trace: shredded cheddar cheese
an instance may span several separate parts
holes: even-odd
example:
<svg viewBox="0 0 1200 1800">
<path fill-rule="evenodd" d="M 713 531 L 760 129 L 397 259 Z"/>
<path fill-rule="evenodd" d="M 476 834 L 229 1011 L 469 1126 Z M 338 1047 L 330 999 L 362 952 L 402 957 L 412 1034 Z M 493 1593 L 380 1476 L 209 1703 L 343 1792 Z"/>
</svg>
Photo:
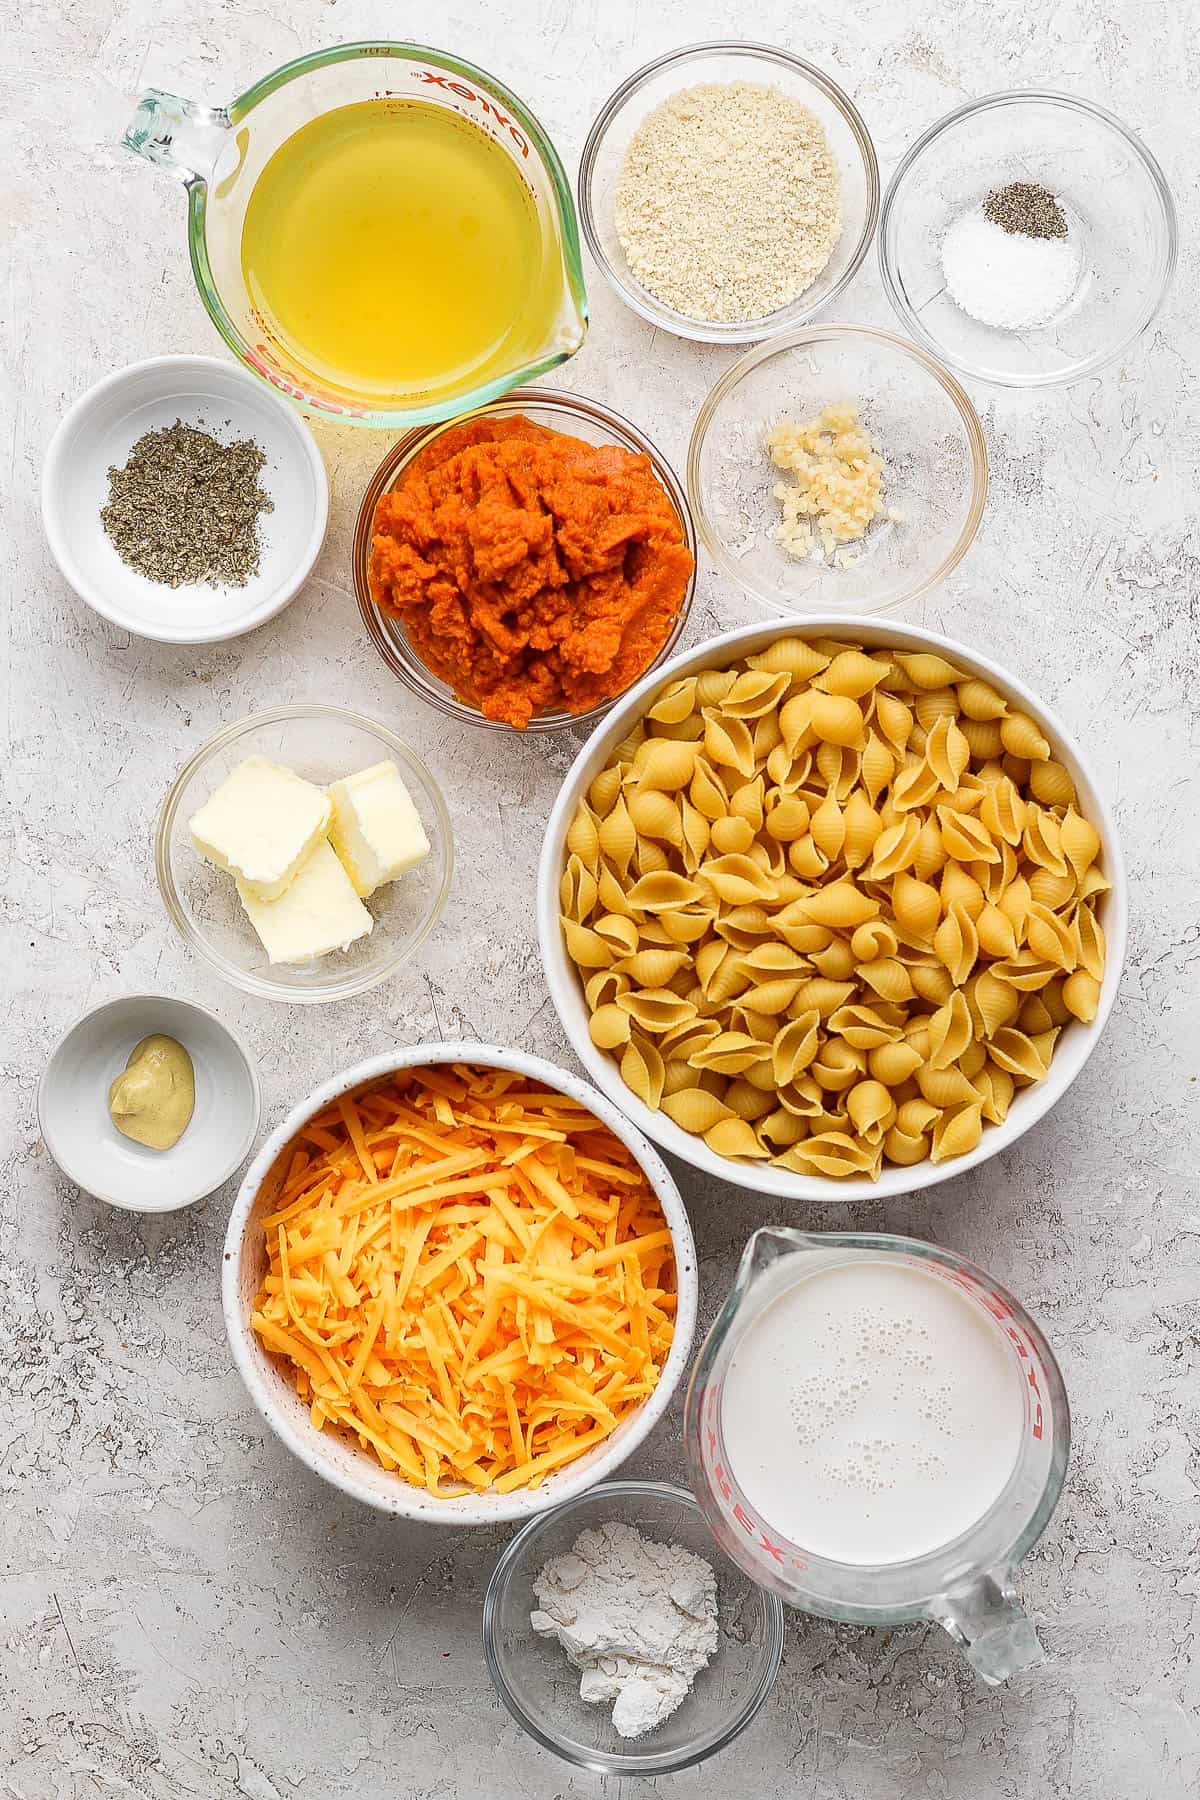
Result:
<svg viewBox="0 0 1200 1800">
<path fill-rule="evenodd" d="M 263 1346 L 285 1364 L 317 1428 L 349 1431 L 383 1466 L 439 1495 L 533 1486 L 607 1437 L 656 1386 L 672 1342 L 676 1297 L 671 1234 L 654 1191 L 626 1147 L 578 1101 L 511 1072 L 455 1064 L 402 1071 L 342 1098 L 302 1129 L 264 1231 L 269 1264 L 251 1317 Z"/>
</svg>

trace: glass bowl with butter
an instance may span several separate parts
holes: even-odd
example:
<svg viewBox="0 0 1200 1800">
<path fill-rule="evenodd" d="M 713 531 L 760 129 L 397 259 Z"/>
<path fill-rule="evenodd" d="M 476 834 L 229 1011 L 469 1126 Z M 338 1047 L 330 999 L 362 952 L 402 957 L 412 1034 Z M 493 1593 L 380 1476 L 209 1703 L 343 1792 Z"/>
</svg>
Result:
<svg viewBox="0 0 1200 1800">
<path fill-rule="evenodd" d="M 263 998 L 305 1004 L 342 1000 L 368 991 L 393 976 L 433 929 L 447 898 L 453 859 L 451 826 L 439 785 L 424 762 L 387 727 L 346 709 L 314 703 L 279 707 L 226 727 L 188 759 L 167 792 L 158 821 L 155 850 L 157 880 L 171 921 L 189 946 L 234 986 Z"/>
</svg>

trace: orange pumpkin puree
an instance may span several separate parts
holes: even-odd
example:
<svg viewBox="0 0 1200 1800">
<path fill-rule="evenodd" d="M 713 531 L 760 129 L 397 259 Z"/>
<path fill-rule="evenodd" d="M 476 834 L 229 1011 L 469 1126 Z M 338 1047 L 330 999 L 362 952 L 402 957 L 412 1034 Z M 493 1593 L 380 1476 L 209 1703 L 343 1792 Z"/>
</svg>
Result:
<svg viewBox="0 0 1200 1800">
<path fill-rule="evenodd" d="M 375 512 L 369 589 L 378 608 L 401 619 L 414 649 L 433 673 L 487 717 L 522 729 L 541 711 L 558 707 L 580 714 L 623 691 L 644 672 L 666 641 L 695 565 L 673 505 L 645 456 L 548 430 L 520 416 L 468 421 L 443 433 L 413 460 L 399 486 L 381 498 Z"/>
</svg>

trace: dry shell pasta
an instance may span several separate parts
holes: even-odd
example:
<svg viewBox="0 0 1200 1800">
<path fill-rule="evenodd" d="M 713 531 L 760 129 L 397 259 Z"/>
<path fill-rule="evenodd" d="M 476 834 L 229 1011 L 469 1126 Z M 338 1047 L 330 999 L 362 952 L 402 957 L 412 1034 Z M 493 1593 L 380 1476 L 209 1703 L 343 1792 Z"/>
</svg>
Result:
<svg viewBox="0 0 1200 1800">
<path fill-rule="evenodd" d="M 903 1167 L 962 1156 L 1006 1116 L 1016 1090 L 1045 1078 L 1063 1025 L 1096 1018 L 1106 951 L 1097 906 L 1106 889 L 1099 832 L 1081 812 L 1071 775 L 1035 722 L 994 687 L 937 655 L 783 636 L 760 653 L 665 685 L 592 782 L 568 829 L 560 895 L 565 946 L 581 977 L 595 1046 L 613 1057 L 633 1094 L 726 1157 L 763 1160 L 797 1174 L 874 1179 L 885 1162 Z"/>
</svg>

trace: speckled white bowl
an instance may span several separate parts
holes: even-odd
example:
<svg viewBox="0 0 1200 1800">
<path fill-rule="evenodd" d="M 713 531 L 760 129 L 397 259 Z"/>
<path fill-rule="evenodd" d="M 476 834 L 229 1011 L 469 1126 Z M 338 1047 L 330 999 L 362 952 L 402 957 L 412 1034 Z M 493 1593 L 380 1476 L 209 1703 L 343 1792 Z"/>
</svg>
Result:
<svg viewBox="0 0 1200 1800">
<path fill-rule="evenodd" d="M 688 1217 L 674 1179 L 649 1142 L 609 1100 L 582 1079 L 540 1058 L 519 1051 L 472 1043 L 442 1042 L 386 1052 L 341 1071 L 306 1096 L 267 1139 L 245 1177 L 229 1220 L 222 1266 L 222 1298 L 227 1335 L 236 1366 L 259 1412 L 284 1444 L 308 1469 L 351 1497 L 395 1516 L 460 1527 L 522 1520 L 561 1504 L 609 1476 L 646 1437 L 668 1406 L 687 1365 L 695 1327 L 698 1291 L 696 1251 Z M 564 1470 L 550 1474 L 538 1489 L 438 1498 L 385 1470 L 347 1437 L 313 1428 L 305 1405 L 277 1362 L 262 1347 L 250 1326 L 251 1307 L 267 1265 L 260 1224 L 273 1205 L 286 1171 L 290 1143 L 305 1122 L 341 1095 L 399 1069 L 457 1061 L 516 1071 L 578 1099 L 622 1140 L 636 1158 L 657 1195 L 673 1238 L 678 1292 L 675 1337 L 656 1390 L 605 1441 Z"/>
<path fill-rule="evenodd" d="M 250 1152 L 258 1128 L 261 1100 L 258 1076 L 247 1049 L 233 1032 L 205 1008 L 170 996 L 136 995 L 108 1001 L 78 1019 L 52 1050 L 38 1088 L 37 1105 L 41 1135 L 56 1164 L 77 1187 L 122 1210 L 161 1214 L 183 1208 L 207 1196 L 234 1174 Z M 117 1130 L 108 1113 L 108 1090 L 137 1043 L 153 1033 L 174 1036 L 191 1054 L 195 1077 L 195 1107 L 192 1120 L 175 1146 L 159 1152 L 130 1140 Z"/>
<path fill-rule="evenodd" d="M 545 831 L 539 868 L 537 906 L 539 944 L 549 990 L 572 1047 L 594 1082 L 655 1142 L 700 1170 L 755 1192 L 806 1202 L 853 1202 L 896 1195 L 950 1180 L 1003 1151 L 1049 1111 L 1080 1072 L 1095 1046 L 1116 998 L 1125 954 L 1129 889 L 1113 816 L 1080 749 L 1043 702 L 1009 671 L 961 643 L 909 624 L 827 613 L 792 622 L 735 629 L 692 648 L 653 672 L 619 701 L 583 747 L 566 776 Z M 567 830 L 579 799 L 606 763 L 610 753 L 641 716 L 655 694 L 672 681 L 762 649 L 781 636 L 833 637 L 866 646 L 935 651 L 995 686 L 1035 720 L 1074 780 L 1083 811 L 1101 833 L 1103 868 L 1113 886 L 1097 908 L 1107 941 L 1107 960 L 1096 1019 L 1090 1026 L 1073 1020 L 1060 1034 L 1047 1078 L 1017 1093 L 1005 1122 L 985 1128 L 977 1149 L 952 1161 L 885 1168 L 874 1183 L 864 1176 L 841 1179 L 805 1176 L 766 1164 L 722 1157 L 660 1112 L 650 1112 L 625 1084 L 615 1061 L 591 1042 L 588 1011 L 577 972 L 567 954 L 559 922 L 559 889 Z"/>
</svg>

